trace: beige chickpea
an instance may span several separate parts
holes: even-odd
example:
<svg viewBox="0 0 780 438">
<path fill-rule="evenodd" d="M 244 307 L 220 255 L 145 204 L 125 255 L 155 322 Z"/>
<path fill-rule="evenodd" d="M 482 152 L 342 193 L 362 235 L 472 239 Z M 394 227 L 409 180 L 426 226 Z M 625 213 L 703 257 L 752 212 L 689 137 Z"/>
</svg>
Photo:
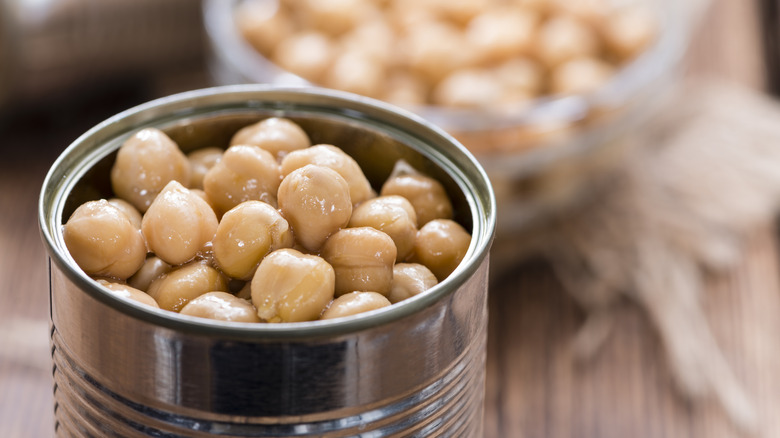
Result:
<svg viewBox="0 0 780 438">
<path fill-rule="evenodd" d="M 384 295 L 390 292 L 392 279 L 392 268 L 396 259 L 397 251 L 394 242 L 387 234 L 370 227 L 345 228 L 333 234 L 325 243 L 322 248 L 321 255 L 333 268 L 336 276 L 335 291 L 336 296 L 353 291 L 374 291 Z"/>
<path fill-rule="evenodd" d="M 325 74 L 323 80 L 323 85 L 335 89 L 371 97 L 378 97 L 385 84 L 385 66 L 373 57 L 360 52 L 349 51 L 336 56 L 331 66 Z"/>
<path fill-rule="evenodd" d="M 289 12 L 281 8 L 281 2 L 262 0 L 250 0 L 238 3 L 234 15 L 238 28 L 248 42 L 257 50 L 267 56 L 283 40 L 293 34 L 294 28 Z"/>
<path fill-rule="evenodd" d="M 429 268 L 440 282 L 442 281 L 455 270 L 464 257 L 470 244 L 471 238 L 470 234 L 458 223 L 447 219 L 436 219 L 427 223 L 419 230 L 415 243 L 413 259 Z"/>
<path fill-rule="evenodd" d="M 488 8 L 470 21 L 465 30 L 465 37 L 470 45 L 469 49 L 475 52 L 481 62 L 492 62 L 505 60 L 511 57 L 529 52 L 534 41 L 535 31 L 539 21 L 538 14 L 528 9 L 509 6 Z"/>
<path fill-rule="evenodd" d="M 243 202 L 251 200 L 260 200 L 275 205 L 277 192 L 281 179 L 281 173 L 279 165 L 273 155 L 269 152 L 256 146 L 246 145 L 230 146 L 223 155 L 222 160 L 209 170 L 204 179 L 204 190 L 219 218 L 229 210 Z"/>
<path fill-rule="evenodd" d="M 103 279 L 96 279 L 97 282 L 109 290 L 115 295 L 147 305 L 155 308 L 159 308 L 158 304 L 151 296 L 144 292 L 126 284 L 116 282 Z"/>
<path fill-rule="evenodd" d="M 266 322 L 296 322 L 317 320 L 334 296 L 335 275 L 333 268 L 321 257 L 304 254 L 293 249 L 279 249 L 265 257 L 257 269 L 251 283 L 251 296 L 259 317 Z"/>
<path fill-rule="evenodd" d="M 433 102 L 438 105 L 459 108 L 488 108 L 494 105 L 502 96 L 503 91 L 500 84 L 489 70 L 473 68 L 454 71 L 445 77 L 433 90 Z"/>
<path fill-rule="evenodd" d="M 150 250 L 163 260 L 173 265 L 183 264 L 193 259 L 215 235 L 218 223 L 216 215 L 210 205 L 177 182 L 172 180 L 152 203 L 142 220 L 142 231 Z"/>
<path fill-rule="evenodd" d="M 451 202 L 443 186 L 437 180 L 422 174 L 409 173 L 392 176 L 384 183 L 380 193 L 382 196 L 397 195 L 407 198 L 414 208 L 417 218 L 417 224 L 420 228 L 432 219 L 452 219 L 453 210 Z"/>
<path fill-rule="evenodd" d="M 347 181 L 335 171 L 326 167 L 310 164 L 293 171 L 286 176 L 279 187 L 278 195 L 279 207 L 283 215 L 292 226 L 296 241 L 309 251 L 317 251 L 330 235 L 347 225 L 352 212 L 352 204 Z"/>
<path fill-rule="evenodd" d="M 277 160 L 281 160 L 285 155 L 293 151 L 306 148 L 311 146 L 311 141 L 305 131 L 297 124 L 289 119 L 276 117 L 271 117 L 245 127 L 241 129 L 231 138 L 230 145 L 252 145 L 257 146 L 271 153 Z"/>
<path fill-rule="evenodd" d="M 191 172 L 189 162 L 184 154 L 172 140 L 163 132 L 154 128 L 146 128 L 136 133 L 123 143 L 119 150 L 110 175 L 113 191 L 119 197 L 129 202 L 141 212 L 145 212 L 159 192 L 173 179 L 183 184 L 189 184 Z"/>
<path fill-rule="evenodd" d="M 405 37 L 399 41 L 399 51 L 404 54 L 403 59 L 407 67 L 422 77 L 429 83 L 436 83 L 452 71 L 468 66 L 474 62 L 475 54 L 469 50 L 463 50 L 467 43 L 461 31 L 456 27 L 444 22 L 435 21 L 431 22 L 423 22 L 409 30 Z"/>
<path fill-rule="evenodd" d="M 440 15 L 457 24 L 463 26 L 467 25 L 469 21 L 473 19 L 486 10 L 491 7 L 492 0 L 433 0 L 431 6 L 437 15 Z"/>
<path fill-rule="evenodd" d="M 215 261 L 222 271 L 233 278 L 246 280 L 250 279 L 263 257 L 276 249 L 292 247 L 294 243 L 292 232 L 288 223 L 275 208 L 261 201 L 246 201 L 230 210 L 223 216 L 217 228 L 216 235 L 213 241 L 213 250 Z"/>
<path fill-rule="evenodd" d="M 395 34 L 389 24 L 379 16 L 379 18 L 367 20 L 351 30 L 341 38 L 341 42 L 342 50 L 354 53 L 359 53 L 368 57 L 373 60 L 381 66 L 385 67 L 392 63 L 395 55 L 394 49 L 395 43 Z"/>
<path fill-rule="evenodd" d="M 416 263 L 396 263 L 393 268 L 393 277 L 391 290 L 387 297 L 391 303 L 396 303 L 421 293 L 429 289 L 438 284 L 437 278 L 426 266 Z"/>
<path fill-rule="evenodd" d="M 227 279 L 218 271 L 204 262 L 195 261 L 174 269 L 153 281 L 149 287 L 148 294 L 155 299 L 162 309 L 178 312 L 191 300 L 205 293 L 215 291 L 228 292 L 228 286 Z"/>
<path fill-rule="evenodd" d="M 416 214 L 412 205 L 407 199 L 396 195 L 382 196 L 367 201 L 359 205 L 354 209 L 348 227 L 372 227 L 387 234 L 395 243 L 397 251 L 396 262 L 404 261 L 412 253 L 417 231 L 417 223 Z"/>
<path fill-rule="evenodd" d="M 220 161 L 224 151 L 223 149 L 215 147 L 209 147 L 196 150 L 188 154 L 187 157 L 190 163 L 191 172 L 189 184 L 189 188 L 193 189 L 203 189 L 203 180 L 206 174 L 214 165 Z"/>
<path fill-rule="evenodd" d="M 526 93 L 529 95 L 537 95 L 541 93 L 544 85 L 544 73 L 538 63 L 527 57 L 515 57 L 495 66 L 494 72 L 495 77 L 505 91 L 511 94 Z"/>
<path fill-rule="evenodd" d="M 358 163 L 341 149 L 332 145 L 321 144 L 304 149 L 292 152 L 282 160 L 281 167 L 282 175 L 287 176 L 293 171 L 309 164 L 317 165 L 329 168 L 337 172 L 348 183 L 351 202 L 355 205 L 376 196 L 369 182 Z"/>
<path fill-rule="evenodd" d="M 122 211 L 127 216 L 130 221 L 135 227 L 139 229 L 141 228 L 142 216 L 140 212 L 131 204 L 123 199 L 117 198 L 112 198 L 108 200 L 108 202 Z"/>
<path fill-rule="evenodd" d="M 636 6 L 620 9 L 610 14 L 601 27 L 602 34 L 606 47 L 621 60 L 627 60 L 633 58 L 649 46 L 657 36 L 658 30 L 658 24 L 651 13 L 644 8 Z"/>
<path fill-rule="evenodd" d="M 320 319 L 332 319 L 356 315 L 362 313 L 390 306 L 391 302 L 383 295 L 375 292 L 352 292 L 337 297 L 333 301 L 323 313 Z"/>
<path fill-rule="evenodd" d="M 272 58 L 279 66 L 303 78 L 315 83 L 319 83 L 324 73 L 332 61 L 335 50 L 334 43 L 324 34 L 314 31 L 307 31 L 292 35 L 279 43 L 273 53 Z"/>
<path fill-rule="evenodd" d="M 373 4 L 373 0 L 302 0 L 299 9 L 303 28 L 312 28 L 333 36 L 341 35 L 361 22 L 371 16 L 379 12 Z"/>
<path fill-rule="evenodd" d="M 614 71 L 613 67 L 603 61 L 593 58 L 578 58 L 565 62 L 554 69 L 551 76 L 550 87 L 551 92 L 558 94 L 578 94 L 592 92 L 597 90 L 603 86 L 613 75 Z"/>
<path fill-rule="evenodd" d="M 575 17 L 567 15 L 558 15 L 550 18 L 540 27 L 534 47 L 536 56 L 547 68 L 553 68 L 571 59 L 586 56 L 597 56 L 599 49 L 599 41 L 593 29 Z"/>
<path fill-rule="evenodd" d="M 422 105 L 426 103 L 428 91 L 425 83 L 420 77 L 410 72 L 401 71 L 390 73 L 386 86 L 381 99 L 393 104 L 409 107 Z"/>
<path fill-rule="evenodd" d="M 236 294 L 236 297 L 241 298 L 250 302 L 251 302 L 251 280 L 246 282 L 245 283 L 239 290 Z"/>
<path fill-rule="evenodd" d="M 85 202 L 75 210 L 63 227 L 63 238 L 70 254 L 82 270 L 91 276 L 101 276 L 125 279 L 135 273 L 143 264 L 147 251 L 143 236 L 138 228 L 133 225 L 125 213 L 105 200 Z"/>
<path fill-rule="evenodd" d="M 181 309 L 179 313 L 185 315 L 229 322 L 261 322 L 253 305 L 247 301 L 225 292 L 216 291 L 212 292 L 208 292 L 191 300 L 185 305 Z"/>
<path fill-rule="evenodd" d="M 127 280 L 127 284 L 142 291 L 147 291 L 154 280 L 171 271 L 173 268 L 172 266 L 156 256 L 149 256 L 146 259 L 140 269 Z"/>
</svg>

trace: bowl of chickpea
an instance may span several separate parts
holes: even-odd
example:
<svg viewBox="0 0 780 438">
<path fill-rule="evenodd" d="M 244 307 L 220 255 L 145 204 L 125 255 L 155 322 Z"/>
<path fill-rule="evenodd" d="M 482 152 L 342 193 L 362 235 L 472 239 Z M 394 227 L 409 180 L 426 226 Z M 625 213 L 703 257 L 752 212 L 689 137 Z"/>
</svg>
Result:
<svg viewBox="0 0 780 438">
<path fill-rule="evenodd" d="M 50 298 L 57 432 L 67 435 L 145 435 L 318 436 L 424 434 L 481 435 L 484 388 L 488 254 L 495 228 L 495 198 L 486 173 L 472 155 L 448 134 L 413 114 L 372 99 L 325 89 L 242 85 L 199 90 L 163 98 L 126 111 L 96 126 L 71 144 L 55 162 L 44 181 L 39 204 L 39 223 L 50 262 Z"/>
<path fill-rule="evenodd" d="M 449 132 L 474 153 L 490 175 L 499 203 L 499 232 L 519 231 L 572 205 L 608 181 L 610 171 L 620 164 L 638 127 L 659 108 L 677 78 L 693 12 L 685 3 L 668 0 L 520 0 L 512 1 L 482 0 L 341 0 L 324 2 L 315 0 L 205 0 L 204 19 L 213 50 L 212 71 L 216 81 L 223 84 L 252 82 L 291 85 L 316 85 L 361 94 L 407 108 Z"/>
</svg>

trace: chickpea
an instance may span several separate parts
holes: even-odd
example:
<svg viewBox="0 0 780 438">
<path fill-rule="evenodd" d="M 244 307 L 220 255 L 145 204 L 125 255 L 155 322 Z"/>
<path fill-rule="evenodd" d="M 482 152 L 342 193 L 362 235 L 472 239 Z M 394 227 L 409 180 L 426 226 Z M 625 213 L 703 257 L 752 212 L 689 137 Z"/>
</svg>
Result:
<svg viewBox="0 0 780 438">
<path fill-rule="evenodd" d="M 97 279 L 96 281 L 110 291 L 115 295 L 131 300 L 136 301 L 155 308 L 159 308 L 159 306 L 155 300 L 146 293 L 128 285 L 104 279 Z"/>
<path fill-rule="evenodd" d="M 251 283 L 251 296 L 259 317 L 266 322 L 296 322 L 316 320 L 334 297 L 335 274 L 333 269 L 322 257 L 307 255 L 293 249 L 279 249 L 265 257 L 257 269 Z"/>
<path fill-rule="evenodd" d="M 286 176 L 280 185 L 278 193 L 279 207 L 284 217 L 288 220 L 292 227 L 297 241 L 305 248 L 310 251 L 317 251 L 330 235 L 347 225 L 352 212 L 352 203 L 350 197 L 348 184 L 344 178 L 330 168 L 310 164 L 293 171 Z"/>
<path fill-rule="evenodd" d="M 470 43 L 482 62 L 493 62 L 529 52 L 534 40 L 535 31 L 539 20 L 538 15 L 524 8 L 504 6 L 486 10 L 470 21 L 465 30 L 465 38 Z"/>
<path fill-rule="evenodd" d="M 304 149 L 292 152 L 282 160 L 281 167 L 282 175 L 287 176 L 293 171 L 309 164 L 317 165 L 329 168 L 337 172 L 348 183 L 351 202 L 355 205 L 376 196 L 368 180 L 357 162 L 337 146 L 321 144 Z"/>
<path fill-rule="evenodd" d="M 458 108 L 490 107 L 501 98 L 504 90 L 491 72 L 485 69 L 463 69 L 454 71 L 445 77 L 433 90 L 433 100 L 435 104 Z"/>
<path fill-rule="evenodd" d="M 576 94 L 592 92 L 597 90 L 606 83 L 613 74 L 613 69 L 609 64 L 594 58 L 577 58 L 564 63 L 554 69 L 551 79 L 551 92 L 561 94 Z"/>
<path fill-rule="evenodd" d="M 204 179 L 204 190 L 219 217 L 229 210 L 241 203 L 250 200 L 259 200 L 267 202 L 272 205 L 276 204 L 276 195 L 281 179 L 281 172 L 277 162 L 271 153 L 256 146 L 246 145 L 230 146 L 223 155 L 222 160 L 209 170 Z"/>
<path fill-rule="evenodd" d="M 396 263 L 393 268 L 393 277 L 391 290 L 387 297 L 391 303 L 396 303 L 421 293 L 429 289 L 438 284 L 437 278 L 428 268 L 423 265 L 415 263 Z"/>
<path fill-rule="evenodd" d="M 594 31 L 584 23 L 573 16 L 565 15 L 559 15 L 551 17 L 542 25 L 537 34 L 536 46 L 536 55 L 546 67 L 553 68 L 571 59 L 586 56 L 597 56 L 599 48 L 599 41 Z"/>
<path fill-rule="evenodd" d="M 279 43 L 273 53 L 272 58 L 278 65 L 312 82 L 320 82 L 324 73 L 332 61 L 335 51 L 334 43 L 324 34 L 314 31 L 306 31 L 290 36 Z"/>
<path fill-rule="evenodd" d="M 271 153 L 277 160 L 281 160 L 285 155 L 293 151 L 306 148 L 311 146 L 311 141 L 305 131 L 298 125 L 292 121 L 285 118 L 271 117 L 241 129 L 231 138 L 230 145 L 252 145 L 257 146 Z"/>
<path fill-rule="evenodd" d="M 322 248 L 322 256 L 333 268 L 335 272 L 335 295 L 339 296 L 352 291 L 374 291 L 385 295 L 390 292 L 392 279 L 392 268 L 396 259 L 397 251 L 394 242 L 387 234 L 370 227 L 359 227 L 342 229 L 330 236 Z"/>
<path fill-rule="evenodd" d="M 261 322 L 253 305 L 247 301 L 225 292 L 213 291 L 215 292 L 208 292 L 191 300 L 180 310 L 180 314 L 223 321 L 234 322 Z"/>
<path fill-rule="evenodd" d="M 110 198 L 108 202 L 123 212 L 128 218 L 133 225 L 140 230 L 141 227 L 142 217 L 141 213 L 131 204 L 123 199 L 117 198 Z"/>
<path fill-rule="evenodd" d="M 241 298 L 243 299 L 251 302 L 251 281 L 247 281 L 240 290 L 236 293 L 236 297 Z"/>
<path fill-rule="evenodd" d="M 447 219 L 435 219 L 424 225 L 418 232 L 414 250 L 414 259 L 429 268 L 440 282 L 442 281 L 454 271 L 465 255 L 470 244 L 471 238 L 470 234 L 458 223 Z"/>
<path fill-rule="evenodd" d="M 149 256 L 146 259 L 140 269 L 127 280 L 127 284 L 142 291 L 147 291 L 154 280 L 171 271 L 173 268 L 172 266 L 156 256 Z"/>
<path fill-rule="evenodd" d="M 302 24 L 305 28 L 311 28 L 316 29 L 329 35 L 336 36 L 342 34 L 352 28 L 372 14 L 378 12 L 372 4 L 372 1 L 362 0 L 330 0 L 326 1 L 318 0 L 302 0 L 301 10 Z"/>
<path fill-rule="evenodd" d="M 333 300 L 333 301 L 323 313 L 320 319 L 332 319 L 345 317 L 386 307 L 392 304 L 384 295 L 374 292 L 352 292 L 340 296 Z"/>
<path fill-rule="evenodd" d="M 63 238 L 70 253 L 81 269 L 86 273 L 93 276 L 102 276 L 125 279 L 135 273 L 143 264 L 147 251 L 144 239 L 139 229 L 134 226 L 124 212 L 105 200 L 88 201 L 76 209 L 63 227 Z"/>
<path fill-rule="evenodd" d="M 422 105 L 426 102 L 428 93 L 424 82 L 420 77 L 411 73 L 397 72 L 391 73 L 387 81 L 387 86 L 382 97 L 383 100 L 401 106 L 417 106 Z"/>
<path fill-rule="evenodd" d="M 208 292 L 219 291 L 228 292 L 228 284 L 226 278 L 218 271 L 204 262 L 195 261 L 174 269 L 153 281 L 149 287 L 148 294 L 155 299 L 162 309 L 178 312 L 191 300 Z"/>
<path fill-rule="evenodd" d="M 544 84 L 542 69 L 537 62 L 525 57 L 515 57 L 496 66 L 495 71 L 495 75 L 497 80 L 508 93 L 527 93 L 530 97 L 540 93 Z"/>
<path fill-rule="evenodd" d="M 258 51 L 267 55 L 286 38 L 293 34 L 294 28 L 288 12 L 281 8 L 280 2 L 262 0 L 240 1 L 234 15 L 237 25 L 250 44 Z"/>
<path fill-rule="evenodd" d="M 605 44 L 610 51 L 622 60 L 627 60 L 635 57 L 650 45 L 658 33 L 657 24 L 650 13 L 642 7 L 628 7 L 616 11 L 607 19 L 602 27 L 602 32 Z"/>
<path fill-rule="evenodd" d="M 150 250 L 163 260 L 173 265 L 178 265 L 192 260 L 204 246 L 214 238 L 218 223 L 216 216 L 211 207 L 203 199 L 192 193 L 176 181 L 171 181 L 152 203 L 142 220 L 142 231 Z"/>
<path fill-rule="evenodd" d="M 323 84 L 328 87 L 371 97 L 377 97 L 385 85 L 385 67 L 373 57 L 360 52 L 345 52 L 335 58 L 332 65 L 323 78 Z"/>
<path fill-rule="evenodd" d="M 211 147 L 207 148 L 199 149 L 188 154 L 187 157 L 190 163 L 191 173 L 189 184 L 189 188 L 202 189 L 203 187 L 203 180 L 207 172 L 217 163 L 221 160 L 224 150 L 216 147 Z"/>
<path fill-rule="evenodd" d="M 469 66 L 474 62 L 474 52 L 464 49 L 466 42 L 462 32 L 456 27 L 445 22 L 434 22 L 422 22 L 409 30 L 407 35 L 399 43 L 401 53 L 405 53 L 404 60 L 409 68 L 430 83 L 436 83 L 452 71 Z"/>
<path fill-rule="evenodd" d="M 437 180 L 422 174 L 409 173 L 392 176 L 384 183 L 380 193 L 382 196 L 393 195 L 398 195 L 407 199 L 413 205 L 417 218 L 417 225 L 422 226 L 434 219 L 452 219 L 453 209 L 450 200 L 443 186 Z"/>
<path fill-rule="evenodd" d="M 275 208 L 261 201 L 247 201 L 231 209 L 224 215 L 217 228 L 213 244 L 214 257 L 217 264 L 223 272 L 234 278 L 247 280 L 251 278 L 260 262 L 268 253 L 280 248 L 292 247 L 294 243 L 293 236 L 288 223 Z"/>
<path fill-rule="evenodd" d="M 154 128 L 146 128 L 134 134 L 120 147 L 114 164 L 111 170 L 111 182 L 114 193 L 119 197 L 129 202 L 141 212 L 145 212 L 159 192 L 173 179 L 183 184 L 188 184 L 190 180 L 190 172 L 189 161 L 174 142 L 163 132 Z"/>
<path fill-rule="evenodd" d="M 373 60 L 381 66 L 386 67 L 393 62 L 394 52 L 395 36 L 391 27 L 380 17 L 376 19 L 370 19 L 360 24 L 341 38 L 341 43 L 344 50 L 350 52 L 363 54 Z"/>
<path fill-rule="evenodd" d="M 417 221 L 414 209 L 407 199 L 396 195 L 383 196 L 369 200 L 359 205 L 354 209 L 348 227 L 372 227 L 387 234 L 395 244 L 397 251 L 396 262 L 404 261 L 412 252 L 417 231 Z"/>
</svg>

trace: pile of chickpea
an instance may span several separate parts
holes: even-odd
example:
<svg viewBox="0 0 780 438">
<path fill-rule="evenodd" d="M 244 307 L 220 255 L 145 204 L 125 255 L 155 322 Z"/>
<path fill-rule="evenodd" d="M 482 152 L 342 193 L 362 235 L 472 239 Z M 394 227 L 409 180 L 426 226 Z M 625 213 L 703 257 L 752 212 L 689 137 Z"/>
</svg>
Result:
<svg viewBox="0 0 780 438">
<path fill-rule="evenodd" d="M 133 134 L 119 149 L 110 176 L 115 198 L 88 201 L 77 208 L 62 228 L 67 248 L 80 268 L 111 292 L 155 307 L 192 316 L 239 322 L 295 322 L 344 317 L 387 306 L 428 290 L 449 275 L 463 259 L 472 236 L 452 218 L 453 206 L 441 183 L 400 161 L 377 195 L 357 162 L 340 148 L 326 144 L 312 145 L 308 133 L 289 119 L 272 117 L 242 128 L 232 138 L 226 150 L 215 147 L 196 150 L 186 155 L 164 132 L 150 127 Z"/>
<path fill-rule="evenodd" d="M 361 94 L 405 106 L 429 104 L 447 107 L 489 109 L 521 107 L 539 96 L 585 93 L 598 89 L 624 64 L 646 49 L 656 38 L 658 25 L 652 13 L 635 2 L 616 2 L 607 0 L 246 0 L 235 10 L 235 20 L 242 35 L 259 52 L 282 68 L 319 85 Z"/>
</svg>

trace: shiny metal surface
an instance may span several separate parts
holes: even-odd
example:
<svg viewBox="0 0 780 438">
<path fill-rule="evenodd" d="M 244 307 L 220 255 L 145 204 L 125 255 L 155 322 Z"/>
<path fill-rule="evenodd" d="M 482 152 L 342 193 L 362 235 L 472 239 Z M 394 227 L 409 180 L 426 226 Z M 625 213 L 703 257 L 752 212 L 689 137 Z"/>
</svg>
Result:
<svg viewBox="0 0 780 438">
<path fill-rule="evenodd" d="M 39 220 L 50 257 L 52 340 L 57 428 L 59 436 L 399 436 L 478 436 L 482 435 L 488 254 L 495 226 L 495 203 L 488 179 L 473 157 L 447 135 L 415 117 L 370 100 L 321 90 L 275 89 L 259 86 L 241 86 L 197 91 L 157 101 L 125 112 L 91 130 L 71 145 L 53 166 L 42 189 Z M 221 142 L 246 123 L 272 114 L 293 118 L 313 135 L 312 142 L 338 144 L 357 159 L 375 186 L 387 177 L 395 160 L 402 157 L 441 180 L 452 197 L 458 221 L 472 231 L 472 244 L 462 264 L 450 277 L 428 292 L 393 306 L 345 320 L 284 324 L 221 323 L 143 307 L 108 294 L 75 266 L 62 241 L 61 224 L 82 201 L 108 195 L 107 176 L 114 153 L 123 139 L 140 127 L 155 126 L 165 130 L 186 150 Z"/>
</svg>

